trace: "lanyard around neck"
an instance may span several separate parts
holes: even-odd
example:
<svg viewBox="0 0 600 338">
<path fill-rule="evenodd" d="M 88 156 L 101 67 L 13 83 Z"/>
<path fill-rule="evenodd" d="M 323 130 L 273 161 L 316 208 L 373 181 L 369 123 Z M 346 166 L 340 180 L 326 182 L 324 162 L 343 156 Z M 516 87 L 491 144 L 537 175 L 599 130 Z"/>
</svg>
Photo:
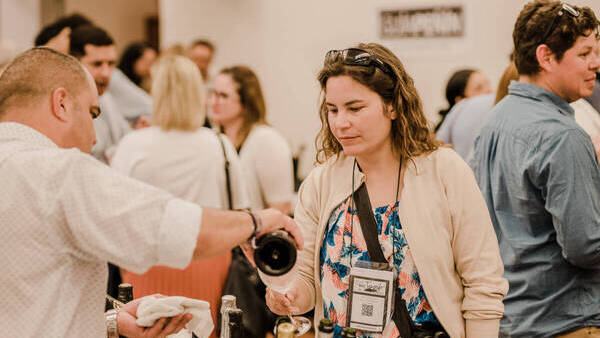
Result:
<svg viewBox="0 0 600 338">
<path fill-rule="evenodd" d="M 355 169 L 358 164 L 360 171 L 360 166 L 355 158 L 353 163 L 352 178 L 352 193 L 350 197 L 351 201 L 350 210 L 355 210 L 354 205 L 354 197 L 353 197 L 355 190 Z M 402 160 L 400 159 L 397 179 L 397 183 L 395 201 L 394 206 L 393 204 L 392 209 L 399 204 L 399 189 L 401 174 Z M 394 240 L 395 242 L 395 231 L 392 230 L 392 266 L 394 265 L 395 249 Z M 351 215 L 351 219 L 350 246 L 352 246 L 353 229 L 354 221 L 354 215 Z M 350 266 L 352 266 L 353 253 L 352 255 L 353 250 L 350 250 Z M 368 198 L 368 194 L 365 194 L 366 198 Z M 365 187 L 364 187 L 366 192 L 366 186 Z M 361 183 L 366 184 L 366 182 Z M 366 226 L 367 224 L 363 225 Z"/>
</svg>

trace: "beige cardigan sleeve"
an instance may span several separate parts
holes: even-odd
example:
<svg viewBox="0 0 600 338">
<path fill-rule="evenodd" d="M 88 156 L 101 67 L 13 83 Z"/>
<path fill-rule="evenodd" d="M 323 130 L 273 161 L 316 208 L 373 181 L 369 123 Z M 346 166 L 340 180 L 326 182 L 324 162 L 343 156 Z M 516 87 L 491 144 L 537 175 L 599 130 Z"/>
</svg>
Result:
<svg viewBox="0 0 600 338">
<path fill-rule="evenodd" d="M 319 194 L 318 183 L 315 179 L 319 169 L 314 169 L 301 186 L 298 193 L 298 200 L 294 215 L 294 219 L 302 231 L 304 239 L 304 248 L 299 254 L 299 283 L 296 284 L 300 287 L 299 294 L 306 295 L 308 301 L 305 307 L 300 308 L 301 314 L 314 308 L 316 294 L 314 269 L 315 253 L 315 249 L 318 239 L 319 215 Z"/>
<path fill-rule="evenodd" d="M 463 284 L 464 296 L 461 307 L 466 324 L 466 338 L 477 338 L 498 337 L 499 322 L 504 312 L 504 307 L 502 301 L 508 290 L 508 282 L 502 277 L 503 269 L 497 239 L 492 225 L 487 206 L 477 184 L 471 169 L 453 151 L 442 151 L 444 157 L 440 163 L 439 171 L 445 187 L 452 218 L 453 230 L 452 247 L 456 268 Z"/>
</svg>

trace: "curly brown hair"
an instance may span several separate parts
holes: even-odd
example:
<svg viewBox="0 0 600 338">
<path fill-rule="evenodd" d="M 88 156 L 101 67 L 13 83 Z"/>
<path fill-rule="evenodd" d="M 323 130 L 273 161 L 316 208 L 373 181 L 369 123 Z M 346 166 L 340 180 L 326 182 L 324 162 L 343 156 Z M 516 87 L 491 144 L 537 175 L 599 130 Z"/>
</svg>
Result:
<svg viewBox="0 0 600 338">
<path fill-rule="evenodd" d="M 592 34 L 596 34 L 596 39 L 600 38 L 598 27 L 600 23 L 592 10 L 588 7 L 582 7 L 570 6 L 581 13 L 576 18 L 568 13 L 558 14 L 562 7 L 562 2 L 551 0 L 538 0 L 527 3 L 520 13 L 516 21 L 513 32 L 513 40 L 515 49 L 514 59 L 519 75 L 535 75 L 539 73 L 540 67 L 536 57 L 536 50 L 539 45 L 546 44 L 555 55 L 558 62 L 561 60 L 565 52 L 573 46 L 579 36 L 588 36 Z M 543 35 L 551 28 L 553 29 L 545 39 Z"/>
<path fill-rule="evenodd" d="M 319 73 L 318 80 L 321 86 L 321 100 L 319 112 L 322 125 L 315 141 L 317 151 L 316 162 L 321 164 L 334 155 L 338 155 L 344 150 L 331 131 L 328 120 L 328 110 L 325 100 L 326 85 L 329 78 L 340 76 L 348 76 L 375 92 L 379 95 L 385 105 L 389 105 L 398 113 L 398 117 L 392 121 L 390 133 L 392 145 L 392 151 L 402 159 L 411 159 L 417 156 L 432 152 L 438 148 L 442 143 L 436 140 L 428 126 L 428 122 L 423 111 L 421 100 L 414 85 L 414 81 L 406 71 L 401 61 L 388 48 L 376 43 L 359 43 L 356 48 L 366 51 L 389 66 L 393 73 L 393 77 L 374 66 L 369 67 L 348 65 L 339 60 L 327 61 Z"/>
<path fill-rule="evenodd" d="M 512 60 L 505 70 L 498 84 L 496 92 L 496 97 L 494 102 L 494 106 L 508 94 L 508 88 L 511 81 L 515 81 L 519 79 L 519 74 L 513 61 Z"/>
<path fill-rule="evenodd" d="M 243 122 L 238 134 L 238 138 L 239 144 L 233 145 L 237 147 L 243 144 L 248 135 L 255 124 L 267 124 L 266 119 L 266 107 L 260 83 L 257 76 L 249 67 L 240 65 L 230 67 L 220 70 L 220 74 L 228 74 L 238 86 L 237 90 L 242 108 Z"/>
</svg>

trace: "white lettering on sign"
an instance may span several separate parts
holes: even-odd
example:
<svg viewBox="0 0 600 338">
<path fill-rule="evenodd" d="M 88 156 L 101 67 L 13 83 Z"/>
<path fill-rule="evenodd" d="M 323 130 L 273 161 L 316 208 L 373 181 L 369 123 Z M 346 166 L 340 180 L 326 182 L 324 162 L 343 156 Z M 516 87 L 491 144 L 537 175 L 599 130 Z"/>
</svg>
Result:
<svg viewBox="0 0 600 338">
<path fill-rule="evenodd" d="M 380 14 L 381 16 L 381 38 L 427 38 L 450 37 L 461 37 L 464 33 L 464 18 L 462 6 L 437 6 L 427 8 L 388 10 L 382 10 Z"/>
</svg>

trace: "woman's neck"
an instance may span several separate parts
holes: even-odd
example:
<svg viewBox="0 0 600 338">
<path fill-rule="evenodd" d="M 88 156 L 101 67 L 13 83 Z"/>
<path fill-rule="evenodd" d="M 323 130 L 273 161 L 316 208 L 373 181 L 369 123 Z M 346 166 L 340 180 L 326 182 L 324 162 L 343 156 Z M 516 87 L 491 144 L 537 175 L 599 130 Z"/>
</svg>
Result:
<svg viewBox="0 0 600 338">
<path fill-rule="evenodd" d="M 362 171 L 365 175 L 372 174 L 376 175 L 379 173 L 385 174 L 388 172 L 393 171 L 398 172 L 399 158 L 392 151 L 391 145 L 386 146 L 382 147 L 379 151 L 368 154 L 362 155 L 356 157 L 357 161 L 360 166 Z"/>
<path fill-rule="evenodd" d="M 398 156 L 394 155 L 390 147 L 383 147 L 380 151 L 363 156 L 357 157 L 357 161 L 366 177 L 366 184 L 370 200 L 372 206 L 378 206 L 389 205 L 400 199 L 403 186 L 403 181 L 402 176 L 399 176 L 400 162 Z"/>
<path fill-rule="evenodd" d="M 236 149 L 240 146 L 241 141 L 239 137 L 239 132 L 241 129 L 243 123 L 243 119 L 239 118 L 234 120 L 233 120 L 228 123 L 223 125 L 223 130 L 225 134 L 229 139 Z"/>
</svg>

